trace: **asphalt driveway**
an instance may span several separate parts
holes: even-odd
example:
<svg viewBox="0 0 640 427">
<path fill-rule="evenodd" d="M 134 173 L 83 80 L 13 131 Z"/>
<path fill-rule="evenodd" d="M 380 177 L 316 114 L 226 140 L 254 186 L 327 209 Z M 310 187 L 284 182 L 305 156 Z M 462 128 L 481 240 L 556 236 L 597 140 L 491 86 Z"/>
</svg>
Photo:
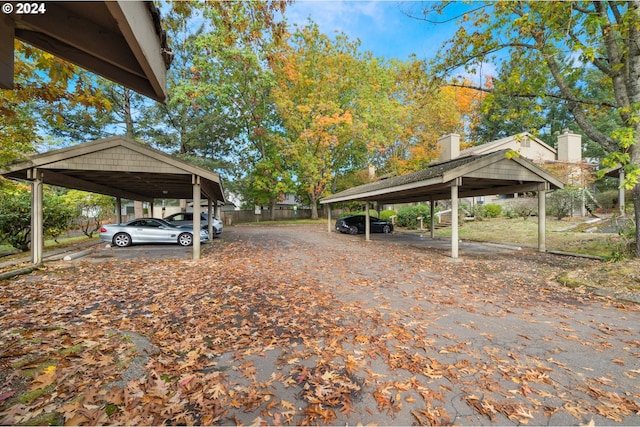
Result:
<svg viewBox="0 0 640 427">
<path fill-rule="evenodd" d="M 62 414 L 65 422 L 81 420 L 91 412 L 95 424 L 350 424 L 407 425 L 416 424 L 499 425 L 640 425 L 640 310 L 638 305 L 599 297 L 586 291 L 565 288 L 553 280 L 562 271 L 583 268 L 596 261 L 507 248 L 472 250 L 461 245 L 461 260 L 450 260 L 446 243 L 439 247 L 416 237 L 375 235 L 369 243 L 363 237 L 328 233 L 325 226 L 226 227 L 222 238 L 207 246 L 202 260 L 162 259 L 79 261 L 3 282 L 0 315 L 2 358 L 6 372 L 27 359 L 57 354 L 43 345 L 93 343 L 73 357 L 61 357 L 54 372 L 58 381 L 55 397 L 42 396 L 22 408 L 0 401 L 0 421 L 11 424 L 30 411 L 46 410 Z M 19 387 L 5 376 L 0 397 Z M 132 351 L 139 358 L 124 357 Z M 128 334 L 129 341 L 116 338 Z"/>
</svg>

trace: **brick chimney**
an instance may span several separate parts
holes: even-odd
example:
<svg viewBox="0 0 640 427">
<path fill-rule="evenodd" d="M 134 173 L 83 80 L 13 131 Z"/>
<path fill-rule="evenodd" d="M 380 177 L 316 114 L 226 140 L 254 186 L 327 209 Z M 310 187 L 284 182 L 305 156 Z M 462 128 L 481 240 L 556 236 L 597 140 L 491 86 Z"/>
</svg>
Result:
<svg viewBox="0 0 640 427">
<path fill-rule="evenodd" d="M 457 158 L 460 154 L 460 135 L 456 134 L 449 134 L 441 137 L 437 142 L 440 147 L 440 153 L 438 159 L 439 163 L 440 162 L 448 161 Z"/>
<path fill-rule="evenodd" d="M 557 149 L 557 160 L 562 162 L 579 163 L 582 161 L 581 135 L 572 133 L 567 129 L 565 129 L 562 134 L 558 136 Z"/>
</svg>

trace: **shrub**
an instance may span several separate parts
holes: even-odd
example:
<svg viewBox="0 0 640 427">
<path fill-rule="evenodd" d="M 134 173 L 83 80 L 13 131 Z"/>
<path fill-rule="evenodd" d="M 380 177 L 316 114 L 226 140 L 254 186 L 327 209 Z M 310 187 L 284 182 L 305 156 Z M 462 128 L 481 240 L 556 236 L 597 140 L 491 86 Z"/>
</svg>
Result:
<svg viewBox="0 0 640 427">
<path fill-rule="evenodd" d="M 390 217 L 397 214 L 395 210 L 384 210 L 380 212 L 380 219 L 387 221 L 391 221 Z"/>
<path fill-rule="evenodd" d="M 502 209 L 501 205 L 491 204 L 486 205 L 482 204 L 478 204 L 473 207 L 473 209 L 471 213 L 477 220 L 481 220 L 487 218 L 495 218 L 501 215 Z"/>
<path fill-rule="evenodd" d="M 15 185 L 5 184 L 0 193 L 0 242 L 4 242 L 21 251 L 29 250 L 31 238 L 31 196 L 28 187 L 21 185 Z M 64 204 L 60 196 L 46 188 L 43 193 L 43 233 L 45 237 L 56 238 L 67 228 L 73 217 L 73 211 Z"/>
<path fill-rule="evenodd" d="M 485 217 L 490 218 L 496 218 L 500 216 L 502 212 L 502 206 L 497 204 L 486 204 L 488 205 L 484 205 L 484 211 Z"/>
<path fill-rule="evenodd" d="M 423 217 L 423 224 L 427 224 L 430 223 L 431 214 L 429 205 L 417 205 L 415 206 L 406 206 L 400 209 L 397 214 L 397 225 L 401 227 L 406 227 L 412 229 L 417 228 L 419 223 L 418 217 Z"/>
<path fill-rule="evenodd" d="M 554 216 L 559 220 L 571 215 L 575 204 L 580 205 L 580 200 L 579 189 L 573 188 L 567 188 L 563 189 L 557 190 L 548 195 L 547 200 L 547 211 L 549 214 Z"/>
<path fill-rule="evenodd" d="M 531 216 L 537 214 L 537 199 L 530 197 L 520 197 L 509 204 L 510 212 L 509 218 L 518 217 L 522 218 L 525 220 Z"/>
<path fill-rule="evenodd" d="M 616 208 L 619 204 L 619 194 L 618 190 L 607 190 L 597 194 L 596 199 L 598 203 L 603 209 L 608 211 Z"/>
</svg>

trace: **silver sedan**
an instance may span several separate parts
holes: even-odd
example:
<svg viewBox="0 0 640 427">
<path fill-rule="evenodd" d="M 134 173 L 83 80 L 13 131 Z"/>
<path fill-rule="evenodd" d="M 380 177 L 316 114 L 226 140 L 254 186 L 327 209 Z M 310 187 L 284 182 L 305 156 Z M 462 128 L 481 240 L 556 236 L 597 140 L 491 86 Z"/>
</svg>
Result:
<svg viewBox="0 0 640 427">
<path fill-rule="evenodd" d="M 176 243 L 182 246 L 188 246 L 193 244 L 193 231 L 192 227 L 183 227 L 175 226 L 161 219 L 151 218 L 139 218 L 120 224 L 111 224 L 103 225 L 100 229 L 100 238 L 102 241 L 109 242 L 118 247 L 125 247 L 133 244 L 144 243 Z M 200 242 L 208 240 L 208 235 L 207 230 L 202 229 L 200 232 Z"/>
</svg>

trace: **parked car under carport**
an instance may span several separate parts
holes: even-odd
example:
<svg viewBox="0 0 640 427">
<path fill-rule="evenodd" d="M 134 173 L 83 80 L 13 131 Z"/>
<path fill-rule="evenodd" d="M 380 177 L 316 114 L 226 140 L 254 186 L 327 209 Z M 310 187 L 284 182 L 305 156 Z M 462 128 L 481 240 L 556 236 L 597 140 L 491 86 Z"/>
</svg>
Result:
<svg viewBox="0 0 640 427">
<path fill-rule="evenodd" d="M 365 215 L 353 215 L 337 219 L 335 227 L 336 231 L 351 234 L 361 234 L 365 233 L 366 229 Z M 391 222 L 370 216 L 370 231 L 373 233 L 383 233 L 387 234 L 393 232 L 393 225 Z"/>
</svg>

